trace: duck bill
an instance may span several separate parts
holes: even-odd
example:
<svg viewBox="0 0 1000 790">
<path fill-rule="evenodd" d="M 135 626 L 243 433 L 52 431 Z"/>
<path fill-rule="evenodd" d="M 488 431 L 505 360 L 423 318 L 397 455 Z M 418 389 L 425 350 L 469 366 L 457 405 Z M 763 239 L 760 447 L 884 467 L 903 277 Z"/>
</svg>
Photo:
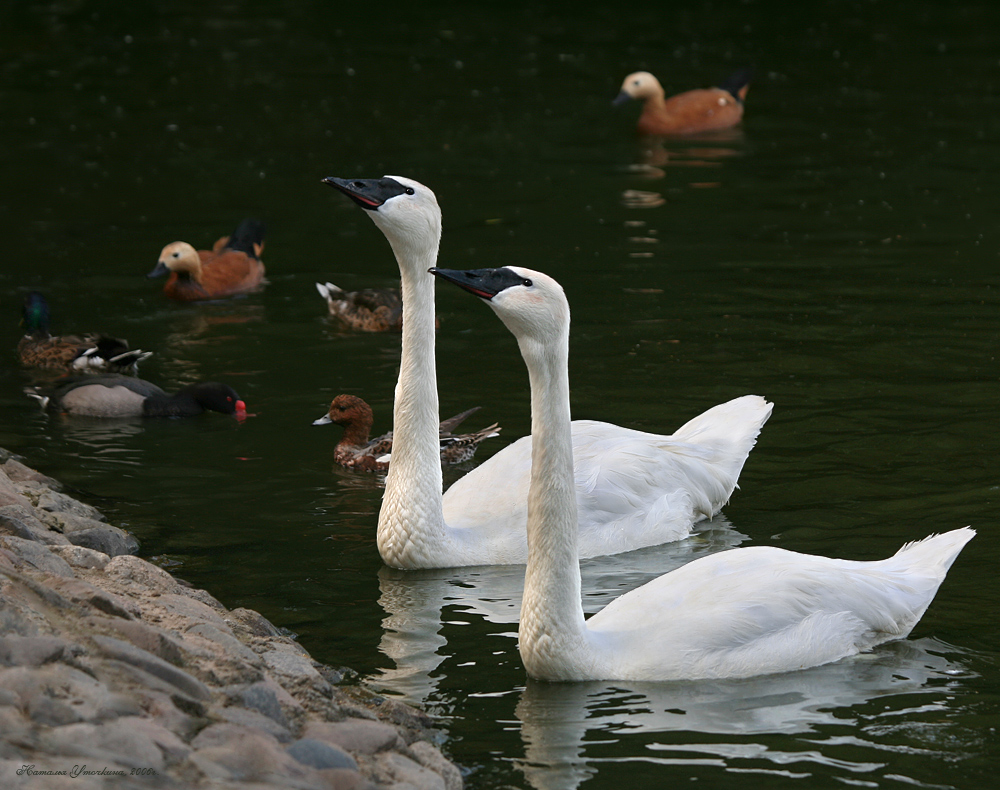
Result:
<svg viewBox="0 0 1000 790">
<path fill-rule="evenodd" d="M 404 193 L 406 187 L 388 176 L 380 179 L 344 179 L 330 176 L 321 180 L 346 195 L 358 205 L 367 210 L 375 211 L 391 198 Z"/>
<path fill-rule="evenodd" d="M 632 98 L 627 92 L 623 90 L 616 97 L 612 102 L 612 106 L 620 106 L 630 101 Z"/>
<path fill-rule="evenodd" d="M 506 268 L 467 270 L 454 270 L 435 267 L 428 271 L 440 278 L 453 283 L 463 289 L 486 300 L 490 300 L 499 293 L 512 285 L 523 282 L 523 278 L 518 276 L 512 271 Z"/>
<path fill-rule="evenodd" d="M 239 422 L 243 422 L 248 416 L 245 402 L 242 400 L 236 400 L 234 416 Z"/>
<path fill-rule="evenodd" d="M 164 262 L 158 261 L 153 270 L 147 274 L 147 278 L 155 278 L 167 275 L 170 270 Z"/>
<path fill-rule="evenodd" d="M 328 413 L 320 418 L 317 419 L 312 422 L 312 425 L 316 426 L 320 426 L 330 424 L 333 422 Z"/>
</svg>

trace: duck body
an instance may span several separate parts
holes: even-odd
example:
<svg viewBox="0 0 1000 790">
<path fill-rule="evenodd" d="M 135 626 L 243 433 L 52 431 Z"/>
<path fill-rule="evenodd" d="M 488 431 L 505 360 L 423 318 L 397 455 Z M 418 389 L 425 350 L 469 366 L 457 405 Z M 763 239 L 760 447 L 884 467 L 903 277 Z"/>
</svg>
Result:
<svg viewBox="0 0 1000 790">
<path fill-rule="evenodd" d="M 741 69 L 724 82 L 721 87 L 687 91 L 667 98 L 657 78 L 648 72 L 636 72 L 625 78 L 620 92 L 613 103 L 621 104 L 631 99 L 643 100 L 643 108 L 637 123 L 638 133 L 645 135 L 675 135 L 680 136 L 719 131 L 733 127 L 741 122 L 744 112 L 744 100 L 749 87 L 750 69 Z"/>
<path fill-rule="evenodd" d="M 325 179 L 363 208 L 388 239 L 400 269 L 404 314 L 400 371 L 395 393 L 393 451 L 379 518 L 377 543 L 384 562 L 401 569 L 526 563 L 529 553 L 526 535 L 531 453 L 527 439 L 506 447 L 452 486 L 443 497 L 439 450 L 434 318 L 434 281 L 426 273 L 436 262 L 441 231 L 441 213 L 433 192 L 418 182 L 394 175 L 376 179 Z M 762 398 L 750 395 L 722 405 L 725 422 L 716 423 L 711 410 L 686 433 L 663 437 L 600 423 L 581 423 L 572 433 L 581 443 L 575 466 L 583 514 L 577 528 L 596 537 L 581 544 L 587 556 L 621 552 L 687 537 L 694 522 L 719 510 L 733 490 L 743 465 L 773 407 Z M 671 445 L 675 450 L 661 450 L 660 445 Z"/>
<path fill-rule="evenodd" d="M 72 415 L 105 418 L 138 417 L 181 417 L 194 416 L 210 410 L 242 418 L 246 416 L 245 404 L 231 387 L 215 382 L 203 382 L 185 387 L 173 394 L 169 394 L 154 384 L 139 378 L 113 375 L 79 377 L 62 381 L 49 391 L 27 390 L 28 395 L 40 401 L 43 408 Z"/>
<path fill-rule="evenodd" d="M 329 314 L 351 330 L 363 332 L 400 332 L 402 327 L 402 302 L 398 289 L 364 289 L 353 292 L 345 291 L 328 282 L 324 284 L 316 283 L 317 290 L 327 303 Z"/>
<path fill-rule="evenodd" d="M 529 676 L 550 681 L 621 680 L 652 681 L 744 677 L 796 670 L 835 661 L 909 634 L 933 599 L 954 559 L 975 533 L 967 527 L 905 545 L 889 559 L 861 562 L 807 555 L 772 547 L 737 548 L 698 559 L 619 597 L 589 619 L 584 620 L 577 544 L 578 536 L 567 364 L 569 309 L 561 287 L 547 275 L 516 267 L 470 271 L 434 270 L 438 274 L 486 300 L 516 337 L 530 375 L 532 411 L 532 464 L 528 506 L 527 538 L 529 550 L 519 628 L 519 650 Z"/>
<path fill-rule="evenodd" d="M 342 466 L 368 471 L 386 471 L 389 467 L 393 439 L 392 431 L 373 439 L 369 438 L 374 416 L 370 407 L 363 399 L 350 395 L 338 395 L 332 402 L 327 414 L 314 421 L 312 425 L 341 424 L 344 428 L 344 433 L 334 450 L 334 460 Z M 481 408 L 475 407 L 441 422 L 439 427 L 441 464 L 455 464 L 470 460 L 481 442 L 498 435 L 500 428 L 495 424 L 476 432 L 468 434 L 453 434 L 454 429 L 469 416 Z"/>
<path fill-rule="evenodd" d="M 52 336 L 49 331 L 50 319 L 49 309 L 46 301 L 40 293 L 32 292 L 24 297 L 23 320 L 26 332 L 19 342 L 17 350 L 20 363 L 25 366 L 81 373 L 88 372 L 107 372 L 136 373 L 138 363 L 150 356 L 151 352 L 130 349 L 127 341 L 100 334 Z"/>
<path fill-rule="evenodd" d="M 265 267 L 259 258 L 263 249 L 264 225 L 256 220 L 248 219 L 242 222 L 231 236 L 219 239 L 210 251 L 197 249 L 185 242 L 174 242 L 163 248 L 156 266 L 149 274 L 151 278 L 169 275 L 163 290 L 167 297 L 180 301 L 197 301 L 223 299 L 257 290 L 264 282 Z"/>
</svg>

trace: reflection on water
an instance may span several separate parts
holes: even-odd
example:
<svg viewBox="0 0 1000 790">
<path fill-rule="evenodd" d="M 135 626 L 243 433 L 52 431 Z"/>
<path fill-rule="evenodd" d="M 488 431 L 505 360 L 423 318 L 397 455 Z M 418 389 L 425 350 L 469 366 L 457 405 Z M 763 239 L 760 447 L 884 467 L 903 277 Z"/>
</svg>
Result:
<svg viewBox="0 0 1000 790">
<path fill-rule="evenodd" d="M 388 616 L 383 621 L 384 633 L 379 646 L 380 651 L 396 663 L 393 669 L 384 669 L 368 682 L 383 692 L 398 695 L 415 705 L 432 700 L 439 678 L 435 673 L 447 656 L 438 651 L 447 641 L 441 634 L 443 624 L 465 624 L 474 618 L 495 624 L 515 626 L 502 631 L 505 635 L 516 636 L 524 578 L 524 565 L 402 571 L 384 567 L 379 572 L 380 604 Z M 711 522 L 703 522 L 696 533 L 683 541 L 612 556 L 590 558 L 582 561 L 583 603 L 585 613 L 594 613 L 625 592 L 697 558 L 739 545 L 747 537 L 734 529 L 724 516 L 719 515 Z"/>
<path fill-rule="evenodd" d="M 616 759 L 600 757 L 601 745 L 627 738 L 643 742 L 628 749 L 630 760 L 690 767 L 697 765 L 805 777 L 818 768 L 838 774 L 872 774 L 890 766 L 893 748 L 881 738 L 880 725 L 911 719 L 939 719 L 948 712 L 953 693 L 972 675 L 954 656 L 956 649 L 931 638 L 889 644 L 872 653 L 799 672 L 739 680 L 674 683 L 548 683 L 528 680 L 515 709 L 524 745 L 524 760 L 516 763 L 535 790 L 571 790 L 599 771 L 598 764 Z M 799 738 L 769 742 L 774 734 L 799 734 Z M 879 699 L 877 713 L 857 710 Z M 859 734 L 845 740 L 841 734 L 852 725 Z"/>
<path fill-rule="evenodd" d="M 141 445 L 133 440 L 145 430 L 144 418 L 139 417 L 108 419 L 63 415 L 51 415 L 51 427 L 60 432 L 62 439 L 68 444 L 67 453 L 75 456 L 88 464 L 114 466 L 141 466 L 144 462 L 145 453 Z"/>
</svg>

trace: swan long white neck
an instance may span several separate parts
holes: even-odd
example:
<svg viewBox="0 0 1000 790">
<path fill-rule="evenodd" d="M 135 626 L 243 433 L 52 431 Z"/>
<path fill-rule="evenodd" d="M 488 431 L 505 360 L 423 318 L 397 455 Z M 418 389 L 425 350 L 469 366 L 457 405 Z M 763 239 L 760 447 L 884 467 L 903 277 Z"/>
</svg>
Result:
<svg viewBox="0 0 1000 790">
<path fill-rule="evenodd" d="M 551 680 L 573 677 L 587 654 L 578 550 L 578 518 L 574 479 L 568 372 L 568 321 L 558 340 L 542 342 L 519 336 L 519 345 L 528 369 L 531 388 L 532 458 L 527 524 L 528 555 L 519 629 L 520 650 L 525 667 L 531 676 Z"/>
<path fill-rule="evenodd" d="M 426 557 L 449 543 L 442 508 L 442 477 L 438 436 L 440 419 L 436 377 L 435 340 L 434 278 L 427 271 L 436 263 L 441 225 L 416 238 L 397 234 L 374 218 L 390 242 L 400 268 L 403 313 L 400 373 L 395 392 L 393 449 L 377 530 L 377 542 L 380 553 L 386 563 L 399 568 L 427 567 Z"/>
</svg>

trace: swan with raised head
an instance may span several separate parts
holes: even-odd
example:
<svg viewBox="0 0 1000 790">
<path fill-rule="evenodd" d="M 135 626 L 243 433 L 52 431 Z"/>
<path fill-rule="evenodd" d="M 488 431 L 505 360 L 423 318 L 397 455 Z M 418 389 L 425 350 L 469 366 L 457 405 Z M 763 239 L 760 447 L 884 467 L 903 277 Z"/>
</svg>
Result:
<svg viewBox="0 0 1000 790">
<path fill-rule="evenodd" d="M 550 681 L 611 680 L 666 680 L 743 677 L 796 670 L 832 662 L 907 635 L 931 602 L 954 559 L 976 532 L 967 527 L 905 545 L 886 560 L 861 562 L 806 555 L 768 546 L 738 548 L 701 558 L 620 596 L 586 621 L 581 603 L 581 578 L 577 552 L 578 535 L 567 363 L 570 309 L 559 283 L 544 274 L 516 267 L 462 272 L 438 269 L 434 272 L 487 301 L 518 341 L 531 381 L 532 463 L 528 505 L 527 536 L 529 551 L 518 635 L 521 657 L 529 676 Z"/>
<path fill-rule="evenodd" d="M 399 569 L 526 563 L 528 553 L 525 531 L 531 458 L 530 436 L 519 439 L 451 486 L 443 498 L 438 435 L 439 416 L 435 360 L 434 279 L 426 273 L 436 262 L 441 232 L 441 212 L 433 191 L 418 182 L 395 175 L 376 179 L 323 179 L 362 206 L 388 239 L 400 267 L 403 307 L 401 366 L 394 399 L 393 452 L 378 523 L 377 544 L 384 562 Z M 773 405 L 759 396 L 744 396 L 717 406 L 688 422 L 672 436 L 661 436 L 594 421 L 574 421 L 572 431 L 580 519 L 578 544 L 581 557 L 607 555 L 686 538 L 695 522 L 718 513 L 735 488 L 740 471 Z"/>
</svg>

